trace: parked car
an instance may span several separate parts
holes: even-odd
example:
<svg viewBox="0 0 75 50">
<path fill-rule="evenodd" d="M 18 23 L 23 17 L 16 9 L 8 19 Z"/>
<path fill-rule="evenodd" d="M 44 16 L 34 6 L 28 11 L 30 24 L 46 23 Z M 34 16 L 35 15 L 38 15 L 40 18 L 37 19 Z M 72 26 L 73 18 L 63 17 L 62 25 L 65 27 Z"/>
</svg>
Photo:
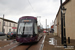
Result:
<svg viewBox="0 0 75 50">
<path fill-rule="evenodd" d="M 11 39 L 15 39 L 16 37 L 16 32 L 8 32 L 7 35 L 7 40 Z"/>
<path fill-rule="evenodd" d="M 6 34 L 2 32 L 0 32 L 0 36 L 5 36 Z"/>
<path fill-rule="evenodd" d="M 45 30 L 42 32 L 47 33 L 49 32 Z"/>
<path fill-rule="evenodd" d="M 7 37 L 5 33 L 1 32 L 0 33 L 0 40 L 8 39 L 7 38 Z"/>
<path fill-rule="evenodd" d="M 54 33 L 54 29 L 52 29 L 51 28 L 50 33 Z"/>
</svg>

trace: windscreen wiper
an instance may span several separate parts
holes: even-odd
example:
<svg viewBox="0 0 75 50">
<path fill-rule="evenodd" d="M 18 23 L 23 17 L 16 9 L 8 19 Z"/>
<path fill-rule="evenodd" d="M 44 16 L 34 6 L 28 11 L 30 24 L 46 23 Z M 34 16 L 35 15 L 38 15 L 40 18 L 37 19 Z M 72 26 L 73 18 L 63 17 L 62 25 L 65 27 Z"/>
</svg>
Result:
<svg viewBox="0 0 75 50">
<path fill-rule="evenodd" d="M 22 35 L 24 35 L 25 25 L 23 28 L 23 31 Z"/>
</svg>

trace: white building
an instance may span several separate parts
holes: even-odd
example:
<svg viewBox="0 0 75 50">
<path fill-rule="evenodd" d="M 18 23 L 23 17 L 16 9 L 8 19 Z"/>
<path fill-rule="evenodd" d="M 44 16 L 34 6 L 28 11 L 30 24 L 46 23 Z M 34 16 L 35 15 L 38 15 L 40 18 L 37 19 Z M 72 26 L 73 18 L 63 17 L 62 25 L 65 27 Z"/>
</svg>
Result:
<svg viewBox="0 0 75 50">
<path fill-rule="evenodd" d="M 4 28 L 3 25 L 3 18 L 0 17 L 0 32 L 2 32 L 2 28 L 3 26 L 4 33 L 7 34 L 9 32 L 16 32 L 17 30 L 17 22 L 12 21 L 7 19 L 4 19 Z"/>
</svg>

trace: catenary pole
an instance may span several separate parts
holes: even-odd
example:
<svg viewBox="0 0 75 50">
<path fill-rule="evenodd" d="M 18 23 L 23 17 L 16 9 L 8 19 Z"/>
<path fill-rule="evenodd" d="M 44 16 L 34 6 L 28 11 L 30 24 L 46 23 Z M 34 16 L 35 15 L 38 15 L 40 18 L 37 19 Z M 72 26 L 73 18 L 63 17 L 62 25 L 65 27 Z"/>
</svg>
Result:
<svg viewBox="0 0 75 50">
<path fill-rule="evenodd" d="M 4 13 L 3 16 L 3 20 L 2 31 L 4 34 Z"/>
<path fill-rule="evenodd" d="M 46 20 L 46 32 L 47 30 L 47 18 Z"/>
</svg>

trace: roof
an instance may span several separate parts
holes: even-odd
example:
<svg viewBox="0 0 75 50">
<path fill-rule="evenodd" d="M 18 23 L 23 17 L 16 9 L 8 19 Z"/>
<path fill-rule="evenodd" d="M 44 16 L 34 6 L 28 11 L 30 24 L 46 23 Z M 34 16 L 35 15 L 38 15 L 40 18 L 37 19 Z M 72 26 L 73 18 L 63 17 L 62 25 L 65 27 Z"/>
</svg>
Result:
<svg viewBox="0 0 75 50">
<path fill-rule="evenodd" d="M 31 16 L 21 16 L 24 17 L 30 17 L 35 18 L 37 17 Z"/>
<path fill-rule="evenodd" d="M 3 20 L 6 21 L 12 22 L 17 24 L 17 22 L 7 19 L 5 19 Z M 3 19 L 3 18 L 0 17 L 0 19 Z"/>
<path fill-rule="evenodd" d="M 64 5 L 70 1 L 71 0 L 65 0 L 65 2 L 61 5 Z"/>
<path fill-rule="evenodd" d="M 23 19 L 28 18 L 29 19 L 33 19 L 37 20 L 37 18 L 33 16 L 23 16 L 20 18 L 18 19 Z"/>
</svg>

